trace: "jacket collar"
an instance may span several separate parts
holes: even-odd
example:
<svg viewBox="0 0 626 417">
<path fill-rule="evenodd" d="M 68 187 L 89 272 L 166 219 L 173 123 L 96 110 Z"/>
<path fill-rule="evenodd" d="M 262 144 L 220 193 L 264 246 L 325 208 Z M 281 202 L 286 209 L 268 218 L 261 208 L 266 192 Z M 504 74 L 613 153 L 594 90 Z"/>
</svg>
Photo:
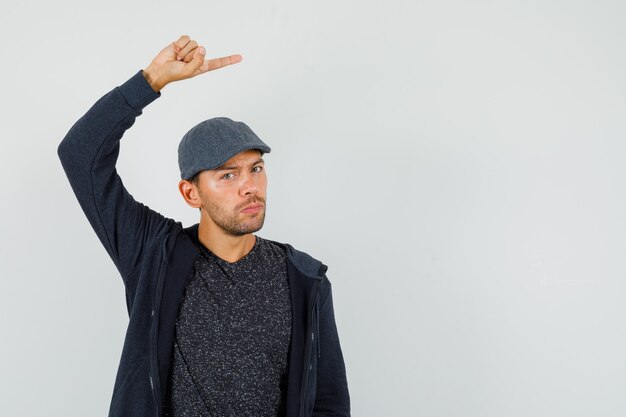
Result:
<svg viewBox="0 0 626 417">
<path fill-rule="evenodd" d="M 267 239 L 265 239 L 282 247 L 286 252 L 287 258 L 300 273 L 307 277 L 315 279 L 322 279 L 327 269 L 327 266 L 307 253 L 296 249 L 290 244 Z M 189 237 L 199 251 L 198 245 L 200 243 L 198 239 L 199 222 L 188 227 L 183 228 L 183 230 Z"/>
</svg>

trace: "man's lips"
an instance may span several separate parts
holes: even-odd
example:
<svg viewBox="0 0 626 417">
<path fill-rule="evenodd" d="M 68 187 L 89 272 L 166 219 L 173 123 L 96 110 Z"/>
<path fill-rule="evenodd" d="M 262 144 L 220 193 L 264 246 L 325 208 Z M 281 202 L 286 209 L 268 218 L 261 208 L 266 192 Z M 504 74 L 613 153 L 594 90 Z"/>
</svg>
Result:
<svg viewBox="0 0 626 417">
<path fill-rule="evenodd" d="M 242 212 L 247 213 L 251 213 L 260 211 L 263 207 L 263 204 L 256 203 L 245 207 L 242 211 Z"/>
</svg>

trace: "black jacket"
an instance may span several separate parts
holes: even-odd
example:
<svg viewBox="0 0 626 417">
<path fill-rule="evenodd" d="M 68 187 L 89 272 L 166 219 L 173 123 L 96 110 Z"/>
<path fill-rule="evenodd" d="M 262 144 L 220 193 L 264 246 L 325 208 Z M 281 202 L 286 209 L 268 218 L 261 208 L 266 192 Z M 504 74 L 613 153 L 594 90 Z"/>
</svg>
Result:
<svg viewBox="0 0 626 417">
<path fill-rule="evenodd" d="M 142 113 L 142 109 L 162 94 L 153 90 L 139 70 L 135 75 L 103 96 L 74 124 L 58 147 L 57 152 L 75 195 L 88 220 L 113 261 L 124 281 L 129 322 L 114 388 L 109 417 L 159 417 L 168 377 L 176 318 L 185 286 L 185 279 L 199 251 L 197 244 L 198 224 L 184 228 L 181 223 L 166 217 L 134 199 L 124 186 L 116 170 L 120 139 Z M 327 266 L 305 253 L 297 250 L 287 243 L 274 242 L 286 249 L 292 310 L 292 331 L 288 362 L 287 417 L 322 416 L 350 416 L 350 407 L 345 368 L 334 318 L 331 285 L 326 275 Z"/>
</svg>

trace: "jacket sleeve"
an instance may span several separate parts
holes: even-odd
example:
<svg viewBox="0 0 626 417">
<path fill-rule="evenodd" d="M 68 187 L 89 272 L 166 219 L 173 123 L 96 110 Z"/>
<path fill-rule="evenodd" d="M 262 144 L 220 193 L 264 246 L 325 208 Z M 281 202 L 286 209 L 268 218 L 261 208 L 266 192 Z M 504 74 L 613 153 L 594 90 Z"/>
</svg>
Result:
<svg viewBox="0 0 626 417">
<path fill-rule="evenodd" d="M 120 273 L 128 290 L 135 282 L 142 255 L 147 246 L 151 244 L 159 234 L 164 233 L 176 221 L 167 218 L 134 199 L 124 186 L 122 181 L 116 170 L 116 164 L 119 153 L 119 142 L 125 131 L 133 125 L 137 117 L 142 114 L 142 109 L 162 94 L 155 92 L 139 70 L 135 75 L 103 96 L 74 124 L 58 146 L 57 153 L 76 197 L 89 222 Z"/>
<path fill-rule="evenodd" d="M 346 371 L 335 321 L 331 284 L 325 276 L 325 285 L 323 289 L 318 316 L 319 322 L 319 353 L 317 367 L 317 382 L 315 402 L 312 416 L 319 417 L 350 417 L 350 400 L 347 382 Z"/>
</svg>

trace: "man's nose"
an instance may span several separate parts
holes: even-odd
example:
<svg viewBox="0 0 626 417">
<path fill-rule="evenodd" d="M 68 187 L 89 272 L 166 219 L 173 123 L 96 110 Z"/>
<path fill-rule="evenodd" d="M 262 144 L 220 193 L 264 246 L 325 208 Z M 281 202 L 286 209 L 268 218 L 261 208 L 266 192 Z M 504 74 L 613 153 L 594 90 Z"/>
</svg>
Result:
<svg viewBox="0 0 626 417">
<path fill-rule="evenodd" d="M 248 195 L 257 193 L 258 189 L 258 187 L 252 175 L 248 174 L 242 177 L 242 183 L 240 189 L 241 194 L 244 195 Z"/>
</svg>

